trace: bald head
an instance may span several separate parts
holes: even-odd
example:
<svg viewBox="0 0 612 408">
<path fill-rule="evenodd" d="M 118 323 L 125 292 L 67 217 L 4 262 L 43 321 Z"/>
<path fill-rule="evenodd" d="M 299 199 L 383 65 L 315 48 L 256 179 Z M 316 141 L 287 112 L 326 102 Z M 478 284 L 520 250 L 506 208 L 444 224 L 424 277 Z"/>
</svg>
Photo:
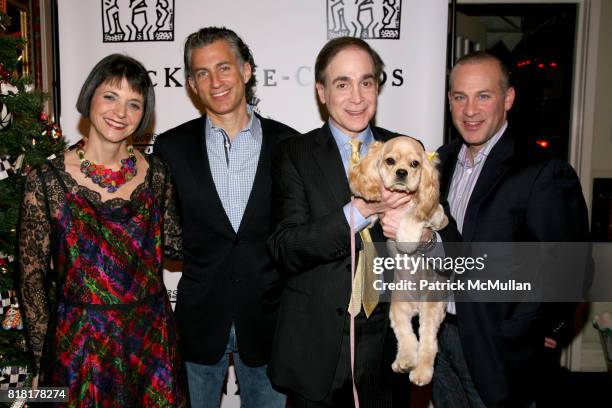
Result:
<svg viewBox="0 0 612 408">
<path fill-rule="evenodd" d="M 491 63 L 496 65 L 499 70 L 499 84 L 502 91 L 505 92 L 509 89 L 510 85 L 509 76 L 510 76 L 509 71 L 500 59 L 489 53 L 482 51 L 475 51 L 464 56 L 458 59 L 451 71 L 449 78 L 449 89 L 453 89 L 453 82 L 457 69 L 461 66 L 469 64 L 476 64 Z"/>
</svg>

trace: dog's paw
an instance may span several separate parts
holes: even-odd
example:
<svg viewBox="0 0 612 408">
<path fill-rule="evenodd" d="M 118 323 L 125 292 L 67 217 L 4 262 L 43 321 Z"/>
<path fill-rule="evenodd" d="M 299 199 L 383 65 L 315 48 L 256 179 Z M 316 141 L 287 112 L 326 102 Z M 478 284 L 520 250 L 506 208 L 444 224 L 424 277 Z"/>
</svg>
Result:
<svg viewBox="0 0 612 408">
<path fill-rule="evenodd" d="M 433 375 L 433 367 L 429 366 L 417 366 L 411 371 L 409 377 L 411 382 L 416 385 L 421 386 L 426 385 L 430 383 Z"/>
<path fill-rule="evenodd" d="M 414 367 L 416 363 L 416 359 L 409 356 L 398 356 L 392 364 L 392 370 L 397 373 L 404 373 L 410 371 Z"/>
<path fill-rule="evenodd" d="M 428 221 L 426 224 L 428 227 L 435 231 L 438 231 L 444 228 L 448 225 L 448 219 L 444 212 L 443 208 L 439 203 L 438 206 L 432 217 Z"/>
</svg>

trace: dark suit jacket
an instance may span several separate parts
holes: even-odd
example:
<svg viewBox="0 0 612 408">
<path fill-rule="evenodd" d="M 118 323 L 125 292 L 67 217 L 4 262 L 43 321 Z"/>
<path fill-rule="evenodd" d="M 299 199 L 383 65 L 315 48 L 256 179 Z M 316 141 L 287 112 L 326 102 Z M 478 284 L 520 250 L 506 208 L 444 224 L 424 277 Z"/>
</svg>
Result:
<svg viewBox="0 0 612 408">
<path fill-rule="evenodd" d="M 517 139 L 507 130 L 490 152 L 469 201 L 465 216 L 461 237 L 453 226 L 441 232 L 444 241 L 461 239 L 465 242 L 537 242 L 588 241 L 588 227 L 587 210 L 578 178 L 568 163 L 558 160 L 517 153 Z M 456 305 L 459 332 L 466 360 L 474 381 L 485 404 L 490 407 L 517 407 L 533 401 L 537 387 L 541 384 L 540 371 L 540 359 L 549 318 L 546 314 L 546 303 L 460 303 Z M 456 140 L 439 149 L 441 164 L 441 190 L 443 198 L 447 198 L 462 140 Z"/>
<path fill-rule="evenodd" d="M 272 357 L 269 367 L 269 375 L 276 385 L 290 389 L 310 400 L 319 401 L 330 391 L 340 356 L 344 325 L 351 293 L 350 258 L 350 229 L 342 209 L 350 200 L 350 190 L 339 152 L 328 125 L 291 139 L 280 145 L 273 169 L 273 212 L 278 226 L 268 241 L 273 255 L 286 275 Z M 370 352 L 381 354 L 389 321 L 385 317 L 384 324 L 373 334 L 380 337 L 380 347 Z M 372 127 L 375 140 L 386 140 L 394 135 L 383 129 Z M 378 225 L 372 231 L 373 242 L 384 242 L 382 231 Z M 366 371 L 379 373 L 378 367 L 369 367 Z M 389 305 L 378 304 L 385 314 Z"/>
<path fill-rule="evenodd" d="M 205 135 L 205 117 L 192 120 L 162 134 L 156 140 L 154 150 L 169 166 L 175 185 L 182 217 L 184 262 L 182 276 L 179 282 L 175 313 L 182 353 L 186 361 L 207 364 L 216 363 L 224 354 L 231 324 L 235 323 L 238 346 L 241 358 L 247 365 L 258 366 L 268 363 L 282 286 L 279 274 L 265 245 L 271 231 L 271 161 L 273 150 L 278 143 L 297 132 L 284 124 L 258 116 L 261 122 L 263 139 L 259 161 L 251 193 L 238 232 L 234 231 L 218 196 L 209 165 Z"/>
</svg>

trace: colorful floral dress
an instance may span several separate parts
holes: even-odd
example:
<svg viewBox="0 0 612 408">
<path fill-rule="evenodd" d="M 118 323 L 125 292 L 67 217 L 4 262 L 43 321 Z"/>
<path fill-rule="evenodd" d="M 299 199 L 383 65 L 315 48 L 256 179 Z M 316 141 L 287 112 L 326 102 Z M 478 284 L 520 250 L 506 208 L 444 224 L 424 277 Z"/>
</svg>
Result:
<svg viewBox="0 0 612 408">
<path fill-rule="evenodd" d="M 172 407 L 185 405 L 184 377 L 177 347 L 177 339 L 172 312 L 163 282 L 162 247 L 168 257 L 180 257 L 180 225 L 176 216 L 172 185 L 165 165 L 157 157 L 146 157 L 149 165 L 145 181 L 134 190 L 129 201 L 118 198 L 102 202 L 98 193 L 78 184 L 65 170 L 63 156 L 28 174 L 22 209 L 19 243 L 23 304 L 30 340 L 41 376 L 41 385 L 69 387 L 69 407 Z"/>
</svg>

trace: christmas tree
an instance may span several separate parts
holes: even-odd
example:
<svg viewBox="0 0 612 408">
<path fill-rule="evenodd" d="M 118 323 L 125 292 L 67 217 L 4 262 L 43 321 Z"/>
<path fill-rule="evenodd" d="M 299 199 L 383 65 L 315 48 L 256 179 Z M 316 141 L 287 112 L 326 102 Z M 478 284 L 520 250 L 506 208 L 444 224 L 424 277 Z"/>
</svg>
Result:
<svg viewBox="0 0 612 408">
<path fill-rule="evenodd" d="M 25 176 L 31 168 L 45 162 L 49 156 L 63 152 L 65 145 L 58 127 L 49 122 L 47 117 L 42 111 L 44 96 L 41 92 L 34 90 L 29 79 L 19 75 L 19 52 L 23 43 L 22 39 L 6 33 L 10 23 L 8 16 L 0 12 L 0 206 L 0 299 L 2 303 L 0 313 L 0 389 L 22 386 L 30 380 L 25 378 L 30 362 L 27 341 L 20 312 L 16 287 L 18 275 L 17 264 L 17 226 Z"/>
</svg>

